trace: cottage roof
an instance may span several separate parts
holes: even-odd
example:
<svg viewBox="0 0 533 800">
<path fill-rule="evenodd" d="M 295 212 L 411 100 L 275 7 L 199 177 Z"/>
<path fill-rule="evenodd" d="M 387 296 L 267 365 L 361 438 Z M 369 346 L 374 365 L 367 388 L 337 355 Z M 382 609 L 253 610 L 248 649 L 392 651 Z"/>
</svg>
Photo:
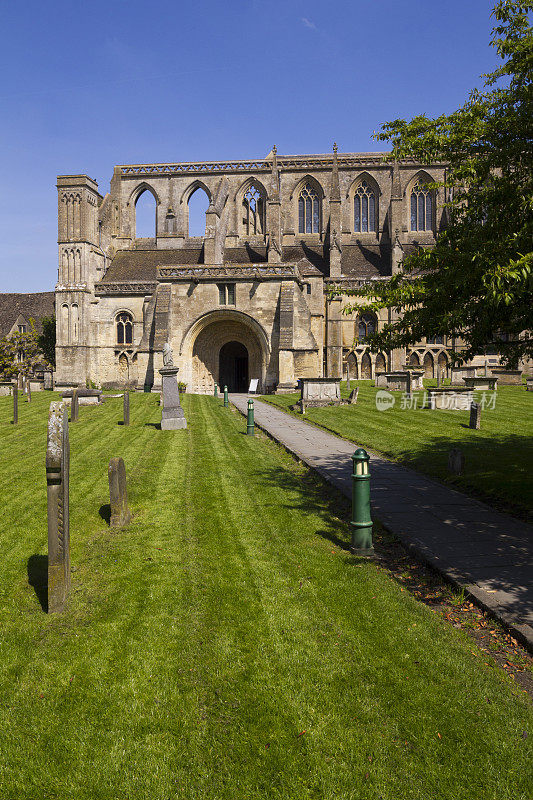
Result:
<svg viewBox="0 0 533 800">
<path fill-rule="evenodd" d="M 54 292 L 43 292 L 39 293 L 0 293 L 0 337 L 8 335 L 21 316 L 25 324 L 29 324 L 31 317 L 34 321 L 37 331 L 41 332 L 42 328 L 41 321 L 43 317 L 53 315 L 55 310 L 55 297 Z"/>
</svg>

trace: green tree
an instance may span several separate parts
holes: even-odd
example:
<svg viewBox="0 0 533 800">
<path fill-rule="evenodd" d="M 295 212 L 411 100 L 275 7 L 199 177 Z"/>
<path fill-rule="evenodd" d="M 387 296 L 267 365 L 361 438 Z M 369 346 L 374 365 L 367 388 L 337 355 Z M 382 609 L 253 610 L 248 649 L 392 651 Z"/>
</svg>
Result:
<svg viewBox="0 0 533 800">
<path fill-rule="evenodd" d="M 368 284 L 350 293 L 367 299 L 363 309 L 391 308 L 402 312 L 401 318 L 370 338 L 370 348 L 378 350 L 405 346 L 437 334 L 462 337 L 466 349 L 454 357 L 461 362 L 491 346 L 497 348 L 508 365 L 515 365 L 521 357 L 533 355 L 533 146 L 533 31 L 529 20 L 533 7 L 531 3 L 500 0 L 492 11 L 496 21 L 491 43 L 503 63 L 486 77 L 483 90 L 473 90 L 465 104 L 455 112 L 432 119 L 420 114 L 408 122 L 400 119 L 384 124 L 375 138 L 393 145 L 388 159 L 412 158 L 425 165 L 437 160 L 447 164 L 444 182 L 433 184 L 433 188 L 444 186 L 447 199 L 447 222 L 433 249 L 420 249 L 404 259 L 401 271 L 387 281 Z"/>
<path fill-rule="evenodd" d="M 11 379 L 19 373 L 30 376 L 38 364 L 47 363 L 40 348 L 39 339 L 35 326 L 34 320 L 30 318 L 30 331 L 23 333 L 15 333 L 0 339 L 0 374 L 5 379 Z"/>
<path fill-rule="evenodd" d="M 42 318 L 41 322 L 42 328 L 42 332 L 38 337 L 38 345 L 45 359 L 51 366 L 55 367 L 56 326 L 56 320 L 55 315 L 50 315 L 52 316 Z"/>
</svg>

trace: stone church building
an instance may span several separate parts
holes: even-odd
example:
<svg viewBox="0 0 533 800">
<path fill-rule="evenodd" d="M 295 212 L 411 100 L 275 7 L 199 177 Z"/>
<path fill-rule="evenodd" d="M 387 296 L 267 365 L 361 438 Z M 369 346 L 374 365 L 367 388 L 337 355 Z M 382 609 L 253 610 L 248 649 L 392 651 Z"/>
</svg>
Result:
<svg viewBox="0 0 533 800">
<path fill-rule="evenodd" d="M 443 197 L 427 185 L 443 176 L 443 164 L 422 168 L 414 162 L 386 163 L 380 153 L 338 153 L 335 146 L 331 155 L 281 156 L 273 149 L 263 160 L 129 165 L 115 167 L 108 194 L 100 194 L 97 183 L 85 175 L 58 176 L 59 256 L 58 282 L 55 290 L 57 323 L 56 384 L 66 386 L 92 381 L 106 389 L 125 385 L 158 389 L 164 342 L 170 342 L 180 378 L 192 392 L 213 392 L 214 382 L 242 391 L 256 377 L 260 391 L 287 391 L 295 388 L 298 377 L 343 376 L 348 361 L 352 377 L 373 378 L 377 372 L 400 368 L 406 363 L 423 366 L 428 377 L 447 364 L 447 348 L 453 344 L 438 337 L 402 352 L 369 354 L 364 337 L 390 319 L 389 313 L 344 315 L 341 308 L 354 298 L 330 299 L 326 291 L 333 286 L 348 288 L 389 277 L 413 248 L 432 246 L 443 219 Z M 136 204 L 146 192 L 153 196 L 155 225 L 152 238 L 136 237 Z M 207 194 L 204 236 L 189 236 L 189 202 L 196 191 Z"/>
</svg>

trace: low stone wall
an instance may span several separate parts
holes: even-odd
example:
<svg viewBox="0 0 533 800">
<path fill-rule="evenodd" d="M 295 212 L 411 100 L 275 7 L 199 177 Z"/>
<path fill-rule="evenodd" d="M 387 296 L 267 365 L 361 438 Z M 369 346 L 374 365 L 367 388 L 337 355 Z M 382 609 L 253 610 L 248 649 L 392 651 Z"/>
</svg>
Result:
<svg viewBox="0 0 533 800">
<path fill-rule="evenodd" d="M 13 389 L 13 385 L 11 382 L 7 381 L 3 381 L 1 382 L 0 383 L 0 396 L 8 396 L 12 394 Z"/>
</svg>

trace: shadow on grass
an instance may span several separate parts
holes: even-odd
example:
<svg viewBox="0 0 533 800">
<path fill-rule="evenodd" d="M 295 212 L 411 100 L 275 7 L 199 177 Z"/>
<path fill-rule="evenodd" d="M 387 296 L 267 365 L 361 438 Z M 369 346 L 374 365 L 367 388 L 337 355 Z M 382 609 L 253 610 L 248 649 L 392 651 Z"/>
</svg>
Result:
<svg viewBox="0 0 533 800">
<path fill-rule="evenodd" d="M 110 504 L 103 504 L 99 509 L 99 514 L 102 519 L 109 525 L 110 525 L 111 512 Z"/>
<path fill-rule="evenodd" d="M 149 422 L 151 423 L 144 423 L 144 426 L 147 427 L 152 427 L 156 429 L 161 430 L 161 423 L 153 423 Z"/>
<path fill-rule="evenodd" d="M 45 555 L 38 555 L 36 554 L 29 557 L 27 564 L 28 583 L 32 586 L 43 611 L 48 613 L 48 557 Z"/>
</svg>

